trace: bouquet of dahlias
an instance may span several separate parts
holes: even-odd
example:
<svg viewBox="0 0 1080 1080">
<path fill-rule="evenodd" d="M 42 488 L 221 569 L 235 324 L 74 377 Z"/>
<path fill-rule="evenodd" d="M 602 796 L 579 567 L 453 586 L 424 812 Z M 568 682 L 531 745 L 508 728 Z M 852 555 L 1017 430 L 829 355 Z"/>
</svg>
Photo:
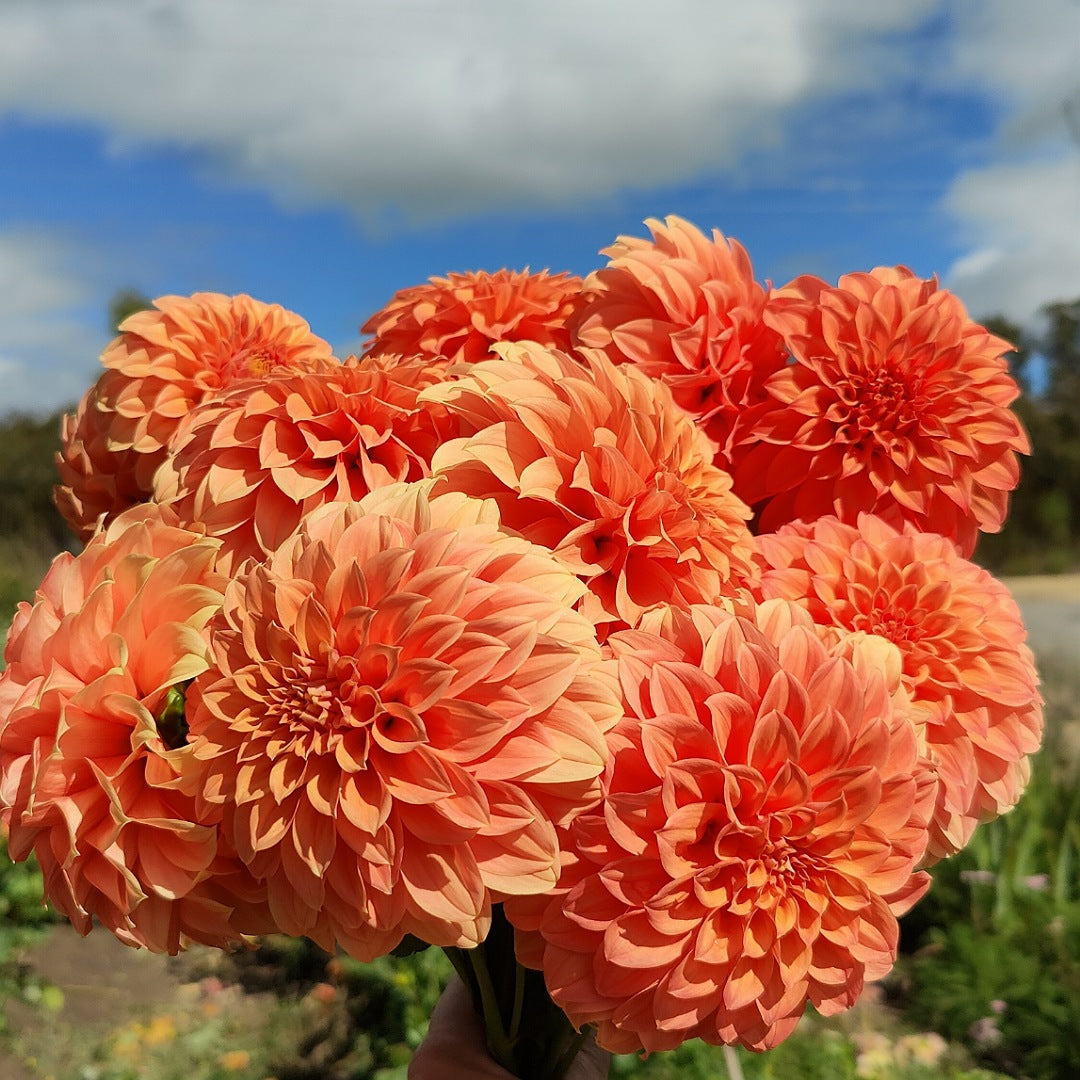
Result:
<svg viewBox="0 0 1080 1080">
<path fill-rule="evenodd" d="M 248 936 L 283 931 L 366 960 L 424 944 L 446 948 L 484 1015 L 492 1054 L 517 1076 L 560 1077 L 586 1030 L 611 1052 L 670 1050 L 689 1038 L 766 1050 L 790 1034 L 808 1005 L 827 1015 L 847 1008 L 896 961 L 899 918 L 929 886 L 924 867 L 963 848 L 976 826 L 1018 802 L 1041 734 L 1041 698 L 1019 611 L 1003 585 L 969 561 L 979 532 L 1000 529 L 1027 437 L 1008 407 L 1019 393 L 1002 356 L 1011 347 L 969 319 L 957 297 L 901 267 L 763 288 L 741 245 L 673 218 L 647 222 L 652 239 L 620 237 L 593 274 L 460 273 L 400 292 L 364 325 L 365 352 L 340 362 L 299 316 L 241 295 L 168 296 L 127 319 L 102 357 L 104 372 L 64 425 L 56 503 L 86 547 L 59 556 L 10 629 L 0 690 L 0 795 L 13 858 L 38 857 L 48 900 L 86 934 L 95 919 L 126 943 L 174 954 L 189 940 L 223 948 Z"/>
</svg>

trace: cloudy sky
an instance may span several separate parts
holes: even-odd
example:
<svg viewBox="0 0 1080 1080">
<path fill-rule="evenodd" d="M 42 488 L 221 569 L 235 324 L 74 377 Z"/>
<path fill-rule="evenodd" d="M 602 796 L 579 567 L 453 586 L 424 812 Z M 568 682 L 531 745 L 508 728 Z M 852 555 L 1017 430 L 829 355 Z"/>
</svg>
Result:
<svg viewBox="0 0 1080 1080">
<path fill-rule="evenodd" d="M 900 262 L 957 290 L 977 317 L 999 312 L 1028 323 L 1044 302 L 1080 296 L 1080 0 L 905 0 L 885 5 L 856 0 L 652 0 L 521 0 L 0 0 L 0 411 L 52 409 L 74 401 L 96 375 L 109 297 L 125 286 L 147 293 L 244 292 L 298 311 L 344 354 L 358 345 L 358 325 L 398 289 L 451 270 L 533 267 L 587 273 L 617 234 L 644 234 L 643 218 L 674 213 L 743 241 L 761 278 L 780 283 L 801 272 L 827 277 Z"/>
</svg>

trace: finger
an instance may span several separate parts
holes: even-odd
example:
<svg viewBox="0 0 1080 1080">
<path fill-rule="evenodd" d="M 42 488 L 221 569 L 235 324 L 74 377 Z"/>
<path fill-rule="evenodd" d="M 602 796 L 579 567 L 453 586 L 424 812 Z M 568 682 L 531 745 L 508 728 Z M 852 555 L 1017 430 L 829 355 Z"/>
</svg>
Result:
<svg viewBox="0 0 1080 1080">
<path fill-rule="evenodd" d="M 488 1053 L 483 1023 L 473 1007 L 468 990 L 460 979 L 454 978 L 448 985 L 433 1011 L 427 1035 L 413 1056 L 408 1072 L 408 1080 L 513 1080 L 512 1075 L 496 1063 Z M 588 1073 L 582 1080 L 592 1080 Z"/>
</svg>

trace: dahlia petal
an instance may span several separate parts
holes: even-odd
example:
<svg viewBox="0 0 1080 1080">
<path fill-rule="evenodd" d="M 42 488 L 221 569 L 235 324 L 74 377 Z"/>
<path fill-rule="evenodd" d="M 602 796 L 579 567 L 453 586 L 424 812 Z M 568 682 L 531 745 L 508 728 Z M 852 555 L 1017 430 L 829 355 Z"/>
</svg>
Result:
<svg viewBox="0 0 1080 1080">
<path fill-rule="evenodd" d="M 765 991 L 765 983 L 758 965 L 752 962 L 752 958 L 742 958 L 737 960 L 724 986 L 723 997 L 725 1007 L 732 1011 L 751 1004 Z"/>
<path fill-rule="evenodd" d="M 424 917 L 428 915 L 448 923 L 461 922 L 464 927 L 479 918 L 484 909 L 486 893 L 476 864 L 466 848 L 433 848 L 413 855 L 407 854 L 403 857 L 401 869 L 402 883 L 412 903 L 414 916 Z"/>
<path fill-rule="evenodd" d="M 486 887 L 502 895 L 524 895 L 550 891 L 558 880 L 558 844 L 555 829 L 534 810 L 515 801 L 493 802 L 492 813 L 492 827 L 487 836 L 475 845 L 478 869 Z"/>
</svg>

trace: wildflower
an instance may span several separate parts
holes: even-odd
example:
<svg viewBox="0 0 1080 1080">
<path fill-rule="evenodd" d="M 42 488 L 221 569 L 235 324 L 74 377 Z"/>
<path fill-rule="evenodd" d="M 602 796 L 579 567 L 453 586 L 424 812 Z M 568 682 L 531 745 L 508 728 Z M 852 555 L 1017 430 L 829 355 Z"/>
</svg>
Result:
<svg viewBox="0 0 1080 1080">
<path fill-rule="evenodd" d="M 969 1037 L 978 1049 L 988 1049 L 998 1045 L 1002 1041 L 1003 1036 L 995 1016 L 984 1016 L 973 1022 L 969 1030 Z"/>
<path fill-rule="evenodd" d="M 900 1064 L 911 1062 L 924 1068 L 934 1068 L 938 1066 L 948 1049 L 948 1044 L 937 1032 L 926 1032 L 902 1036 L 897 1042 L 895 1048 L 895 1057 Z"/>
<path fill-rule="evenodd" d="M 251 1063 L 251 1056 L 248 1050 L 230 1050 L 221 1054 L 218 1059 L 218 1065 L 224 1072 L 240 1072 L 249 1068 Z"/>
</svg>

